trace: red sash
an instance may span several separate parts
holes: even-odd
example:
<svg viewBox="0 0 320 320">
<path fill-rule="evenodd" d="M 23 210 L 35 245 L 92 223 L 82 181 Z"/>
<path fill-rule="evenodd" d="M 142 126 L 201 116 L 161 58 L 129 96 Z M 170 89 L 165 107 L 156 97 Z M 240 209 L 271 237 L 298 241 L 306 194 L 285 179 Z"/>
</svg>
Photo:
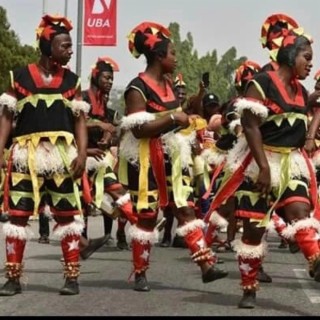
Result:
<svg viewBox="0 0 320 320">
<path fill-rule="evenodd" d="M 168 196 L 167 191 L 166 174 L 165 167 L 164 154 L 162 146 L 162 142 L 160 138 L 152 138 L 149 143 L 150 151 L 150 160 L 154 175 L 158 186 L 159 194 L 159 206 L 164 207 L 168 205 Z"/>
</svg>

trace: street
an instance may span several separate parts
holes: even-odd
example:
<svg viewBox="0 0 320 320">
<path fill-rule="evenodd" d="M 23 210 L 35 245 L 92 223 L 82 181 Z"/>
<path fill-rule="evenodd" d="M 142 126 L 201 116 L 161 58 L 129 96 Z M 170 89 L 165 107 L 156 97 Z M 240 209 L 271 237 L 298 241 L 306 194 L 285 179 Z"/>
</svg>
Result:
<svg viewBox="0 0 320 320">
<path fill-rule="evenodd" d="M 200 269 L 190 260 L 188 249 L 176 248 L 162 248 L 157 246 L 152 249 L 150 267 L 147 274 L 152 290 L 148 293 L 132 291 L 133 281 L 127 282 L 132 269 L 131 251 L 120 251 L 114 246 L 105 246 L 95 253 L 87 260 L 81 262 L 81 274 L 79 278 L 80 294 L 75 296 L 61 296 L 58 292 L 64 283 L 60 260 L 61 252 L 59 243 L 53 239 L 47 244 L 38 244 L 38 221 L 29 221 L 35 236 L 28 242 L 25 253 L 25 267 L 22 293 L 11 297 L 0 297 L 0 316 L 212 316 L 318 316 L 320 304 L 320 285 L 310 278 L 306 269 L 307 265 L 301 253 L 291 254 L 288 249 L 278 249 L 279 239 L 274 233 L 268 235 L 269 253 L 264 262 L 265 271 L 273 278 L 273 283 L 261 283 L 257 296 L 257 305 L 255 309 L 238 309 L 237 305 L 242 295 L 240 288 L 240 276 L 234 252 L 218 254 L 226 263 L 217 265 L 230 271 L 228 277 L 208 284 L 202 284 Z M 102 216 L 89 217 L 89 236 L 94 237 L 103 236 Z M 0 239 L 2 247 L 0 254 L 4 266 L 4 239 L 1 224 Z M 5 281 L 4 272 L 2 268 L 1 286 Z M 114 221 L 113 235 L 115 235 L 117 225 Z M 50 221 L 51 230 L 55 222 Z"/>
</svg>

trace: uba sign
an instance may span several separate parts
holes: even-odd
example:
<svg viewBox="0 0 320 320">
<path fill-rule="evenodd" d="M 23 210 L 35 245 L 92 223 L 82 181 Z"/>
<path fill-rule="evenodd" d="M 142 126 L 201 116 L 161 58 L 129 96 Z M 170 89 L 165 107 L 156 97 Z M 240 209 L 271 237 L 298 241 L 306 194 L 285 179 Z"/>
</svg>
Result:
<svg viewBox="0 0 320 320">
<path fill-rule="evenodd" d="M 85 0 L 84 15 L 84 34 L 83 45 L 88 46 L 115 46 L 117 38 L 116 30 L 117 6 L 117 0 Z"/>
</svg>

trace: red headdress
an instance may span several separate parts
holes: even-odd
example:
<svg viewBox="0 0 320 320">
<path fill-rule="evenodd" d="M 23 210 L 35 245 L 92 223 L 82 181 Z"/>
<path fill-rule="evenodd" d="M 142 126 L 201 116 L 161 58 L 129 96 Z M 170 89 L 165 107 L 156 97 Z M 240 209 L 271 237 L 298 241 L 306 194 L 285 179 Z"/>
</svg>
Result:
<svg viewBox="0 0 320 320">
<path fill-rule="evenodd" d="M 70 21 L 66 17 L 58 16 L 44 15 L 36 31 L 36 38 L 40 49 L 43 55 L 44 54 L 50 57 L 51 53 L 51 42 L 54 37 L 59 34 L 64 33 L 69 34 L 73 27 Z"/>
<path fill-rule="evenodd" d="M 159 46 L 165 42 L 163 41 L 168 41 L 171 34 L 169 30 L 165 27 L 157 23 L 153 22 L 142 22 L 132 30 L 128 36 L 129 42 L 128 44 L 129 50 L 134 57 L 137 58 L 142 54 L 153 51 L 156 51 Z"/>
<path fill-rule="evenodd" d="M 260 65 L 255 62 L 248 60 L 247 60 L 238 67 L 235 72 L 235 86 L 237 90 L 242 92 L 245 88 L 246 84 L 253 78 L 254 74 L 258 73 L 261 69 Z"/>
</svg>

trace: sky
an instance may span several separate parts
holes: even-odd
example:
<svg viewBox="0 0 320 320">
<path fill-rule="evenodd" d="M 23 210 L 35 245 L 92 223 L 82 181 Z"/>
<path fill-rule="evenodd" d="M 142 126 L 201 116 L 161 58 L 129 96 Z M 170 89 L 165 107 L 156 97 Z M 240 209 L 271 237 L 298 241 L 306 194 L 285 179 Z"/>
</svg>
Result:
<svg viewBox="0 0 320 320">
<path fill-rule="evenodd" d="M 105 47 L 97 46 L 82 46 L 81 76 L 83 90 L 88 86 L 88 77 L 92 66 L 99 56 L 109 56 L 119 64 L 120 71 L 115 74 L 114 86 L 122 88 L 140 72 L 144 71 L 146 65 L 143 55 L 138 59 L 133 58 L 128 49 L 127 35 L 135 26 L 144 21 L 153 21 L 167 26 L 172 22 L 177 22 L 180 26 L 180 36 L 183 41 L 186 37 L 189 31 L 194 39 L 194 46 L 200 57 L 215 49 L 220 57 L 233 46 L 237 49 L 237 58 L 244 56 L 262 65 L 269 61 L 268 53 L 260 44 L 260 32 L 263 23 L 268 16 L 274 13 L 284 13 L 294 18 L 313 38 L 313 68 L 310 76 L 303 83 L 308 90 L 312 90 L 314 85 L 313 75 L 320 67 L 320 0 L 315 0 L 117 0 L 117 45 Z M 74 52 L 70 65 L 71 69 L 76 71 L 77 27 L 77 16 L 78 0 L 0 0 L 0 6 L 6 9 L 9 23 L 18 36 L 22 44 L 35 45 L 35 30 L 39 23 L 44 12 L 51 14 L 67 14 L 68 18 L 72 21 L 74 28 L 71 33 Z"/>
</svg>

